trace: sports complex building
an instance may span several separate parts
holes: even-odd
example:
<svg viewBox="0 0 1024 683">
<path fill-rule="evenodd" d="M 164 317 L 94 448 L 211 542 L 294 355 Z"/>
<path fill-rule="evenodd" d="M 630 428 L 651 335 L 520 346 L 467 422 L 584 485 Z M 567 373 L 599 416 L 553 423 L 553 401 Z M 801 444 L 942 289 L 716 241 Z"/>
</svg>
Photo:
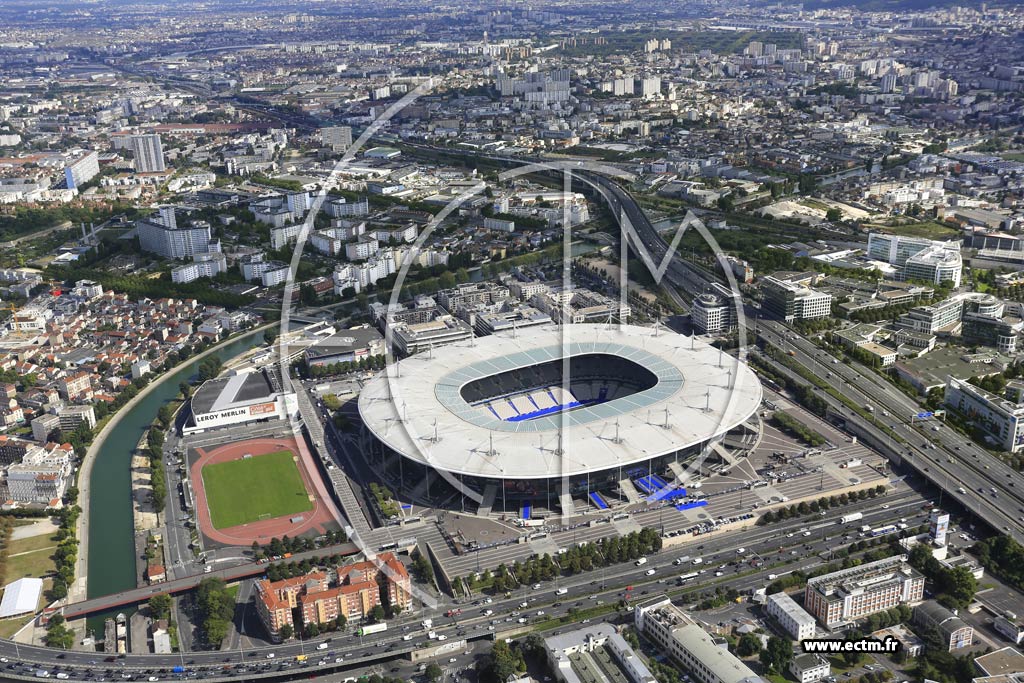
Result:
<svg viewBox="0 0 1024 683">
<path fill-rule="evenodd" d="M 193 394 L 190 405 L 191 413 L 182 430 L 183 435 L 199 433 L 212 428 L 288 418 L 297 413 L 297 401 L 294 393 L 283 391 L 277 373 L 272 367 L 236 373 L 204 382 Z"/>
<path fill-rule="evenodd" d="M 374 455 L 380 455 L 386 477 L 394 479 L 396 468 L 403 488 L 435 488 L 438 479 L 480 501 L 478 511 L 489 512 L 492 506 L 520 510 L 522 518 L 530 518 L 530 503 L 557 500 L 562 510 L 574 509 L 574 498 L 601 511 L 610 507 L 604 496 L 686 499 L 684 467 L 710 444 L 748 420 L 757 410 L 762 396 L 760 382 L 746 364 L 693 338 L 664 330 L 627 325 L 569 324 L 466 340 L 401 360 L 364 385 L 357 404 Z"/>
</svg>

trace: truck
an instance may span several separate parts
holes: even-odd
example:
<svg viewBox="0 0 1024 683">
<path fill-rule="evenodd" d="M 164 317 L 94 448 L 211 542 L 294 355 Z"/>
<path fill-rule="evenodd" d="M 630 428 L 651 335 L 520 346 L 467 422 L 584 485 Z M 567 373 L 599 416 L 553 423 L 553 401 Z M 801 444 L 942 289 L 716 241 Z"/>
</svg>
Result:
<svg viewBox="0 0 1024 683">
<path fill-rule="evenodd" d="M 674 562 L 675 565 L 681 565 L 689 561 L 690 560 L 690 556 L 684 556 L 677 558 Z"/>
<path fill-rule="evenodd" d="M 559 595 L 564 595 L 568 593 L 568 589 L 563 587 L 556 590 L 555 594 L 561 596 Z"/>
<path fill-rule="evenodd" d="M 381 621 L 380 623 L 372 624 L 361 627 L 359 631 L 359 635 L 363 636 L 375 633 L 383 632 L 387 630 L 387 624 Z"/>
<path fill-rule="evenodd" d="M 175 673 L 185 673 L 185 669 L 184 666 L 179 665 L 172 667 L 172 672 Z"/>
<path fill-rule="evenodd" d="M 455 617 L 461 615 L 462 610 L 458 608 L 454 608 L 447 611 L 446 613 L 446 617 Z"/>
<path fill-rule="evenodd" d="M 635 561 L 635 566 L 639 567 L 642 566 L 647 563 L 647 559 L 644 557 L 642 557 Z"/>
<path fill-rule="evenodd" d="M 863 513 L 859 512 L 854 512 L 841 516 L 839 522 L 841 524 L 848 524 L 852 522 L 861 520 L 863 517 Z"/>
<path fill-rule="evenodd" d="M 860 527 L 860 532 L 863 533 L 867 533 L 871 531 L 871 526 L 869 525 L 864 525 Z"/>
<path fill-rule="evenodd" d="M 874 408 L 873 406 L 869 404 L 864 404 L 864 408 L 867 412 L 872 413 L 874 412 Z"/>
</svg>

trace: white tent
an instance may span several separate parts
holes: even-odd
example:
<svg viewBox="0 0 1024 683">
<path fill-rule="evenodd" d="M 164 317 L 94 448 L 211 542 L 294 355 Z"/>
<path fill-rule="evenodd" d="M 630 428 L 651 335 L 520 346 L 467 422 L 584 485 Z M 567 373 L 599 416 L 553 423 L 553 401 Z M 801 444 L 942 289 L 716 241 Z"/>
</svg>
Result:
<svg viewBox="0 0 1024 683">
<path fill-rule="evenodd" d="M 23 578 L 9 584 L 5 587 L 3 597 L 0 603 L 0 619 L 20 614 L 35 612 L 43 586 L 43 580 L 38 578 Z"/>
</svg>

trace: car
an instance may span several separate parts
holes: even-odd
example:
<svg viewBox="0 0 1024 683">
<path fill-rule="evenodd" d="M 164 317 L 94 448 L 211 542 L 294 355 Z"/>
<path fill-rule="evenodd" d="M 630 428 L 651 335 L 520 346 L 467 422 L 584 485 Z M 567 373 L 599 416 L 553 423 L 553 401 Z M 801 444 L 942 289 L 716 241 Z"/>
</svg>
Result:
<svg viewBox="0 0 1024 683">
<path fill-rule="evenodd" d="M 455 657 L 453 657 L 449 659 L 449 663 L 455 663 L 459 660 Z"/>
<path fill-rule="evenodd" d="M 272 659 L 276 657 L 276 654 L 272 652 L 266 655 L 266 659 Z"/>
<path fill-rule="evenodd" d="M 325 643 L 321 643 L 315 648 L 318 650 L 323 650 L 327 649 L 328 645 L 328 643 L 324 642 Z"/>
</svg>

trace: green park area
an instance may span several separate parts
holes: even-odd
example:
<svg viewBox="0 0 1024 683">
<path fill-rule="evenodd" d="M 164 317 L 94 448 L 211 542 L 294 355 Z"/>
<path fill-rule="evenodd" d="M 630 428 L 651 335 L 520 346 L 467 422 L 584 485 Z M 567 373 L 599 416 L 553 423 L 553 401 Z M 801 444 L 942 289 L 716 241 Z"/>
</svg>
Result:
<svg viewBox="0 0 1024 683">
<path fill-rule="evenodd" d="M 312 505 L 291 451 L 280 451 L 205 466 L 202 470 L 203 485 L 214 529 L 222 529 L 257 521 L 312 510 Z"/>
</svg>

